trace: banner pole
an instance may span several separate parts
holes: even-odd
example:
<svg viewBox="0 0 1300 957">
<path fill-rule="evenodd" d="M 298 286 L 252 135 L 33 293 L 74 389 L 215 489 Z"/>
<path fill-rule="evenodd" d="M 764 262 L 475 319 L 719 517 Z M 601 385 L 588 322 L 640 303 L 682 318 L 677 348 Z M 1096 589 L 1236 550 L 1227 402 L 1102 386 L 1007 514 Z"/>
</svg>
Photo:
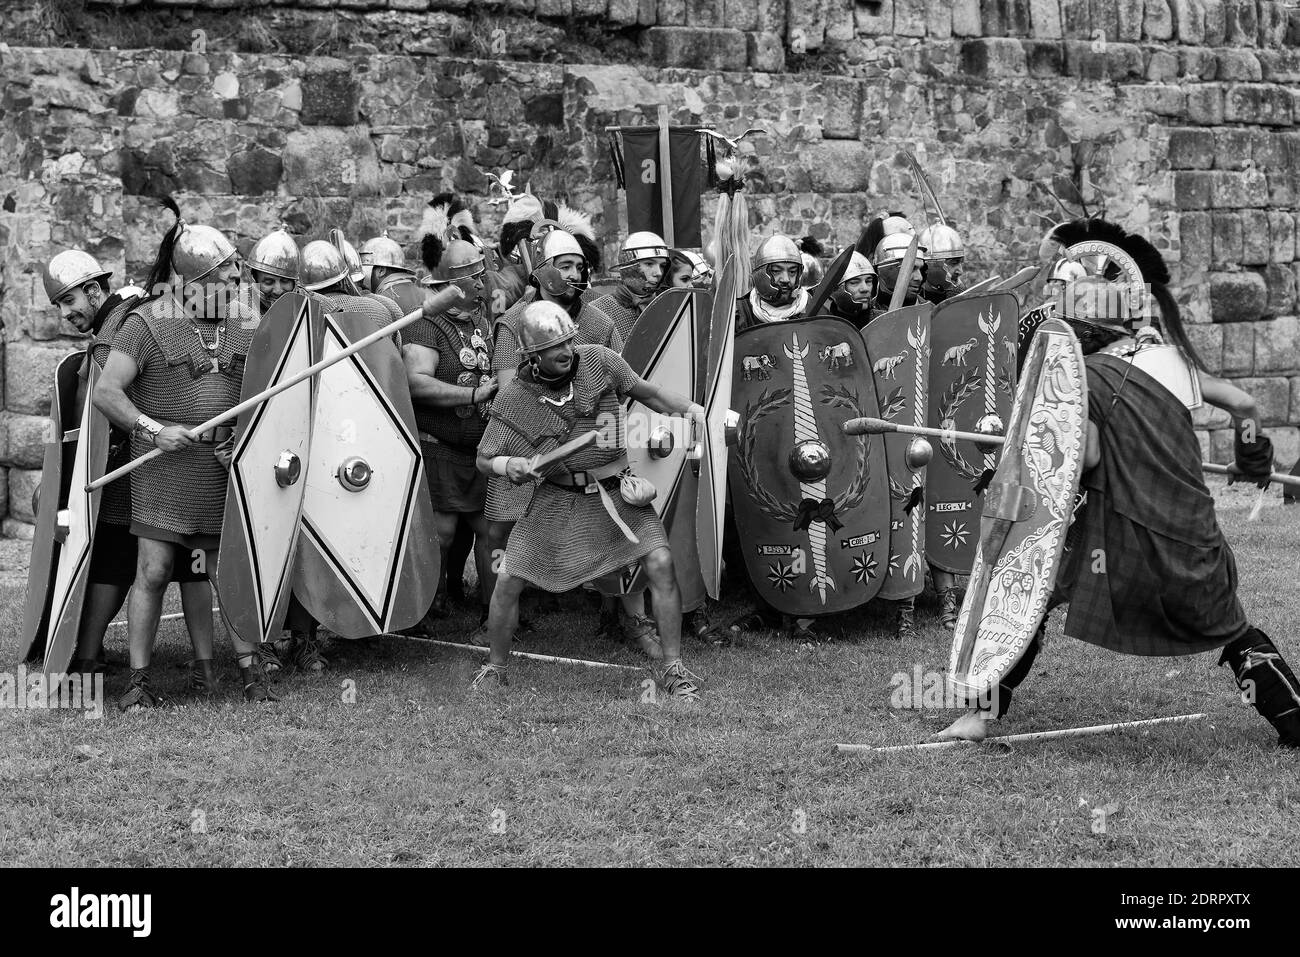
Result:
<svg viewBox="0 0 1300 957">
<path fill-rule="evenodd" d="M 659 178 L 662 214 L 663 238 L 669 247 L 675 246 L 675 231 L 673 217 L 673 202 L 671 158 L 670 119 L 666 105 L 659 105 L 658 110 L 659 140 L 659 164 L 660 174 Z"/>
</svg>

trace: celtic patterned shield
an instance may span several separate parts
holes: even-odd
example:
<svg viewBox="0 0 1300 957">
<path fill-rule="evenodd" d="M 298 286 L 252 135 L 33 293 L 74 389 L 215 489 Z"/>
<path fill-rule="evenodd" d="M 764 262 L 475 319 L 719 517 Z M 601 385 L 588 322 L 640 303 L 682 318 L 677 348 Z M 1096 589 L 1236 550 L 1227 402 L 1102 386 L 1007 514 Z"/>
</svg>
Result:
<svg viewBox="0 0 1300 957">
<path fill-rule="evenodd" d="M 439 577 L 440 551 L 415 420 L 402 360 L 392 340 L 382 339 L 326 369 L 319 374 L 293 589 L 302 604 L 320 623 L 342 637 L 357 638 L 406 628 L 418 623 L 433 601 Z M 361 315 L 341 312 L 323 315 L 317 349 L 320 360 L 327 359 L 374 330 L 373 322 Z"/>
<path fill-rule="evenodd" d="M 900 424 L 922 426 L 926 424 L 930 367 L 930 332 L 931 304 L 922 302 L 876 316 L 862 331 L 871 365 L 881 418 Z M 908 455 L 909 449 L 920 451 L 927 440 L 899 433 L 888 433 L 883 436 L 890 495 L 890 550 L 886 576 L 877 597 L 893 600 L 915 596 L 923 589 L 925 578 L 925 519 L 924 492 L 926 469 Z"/>
<path fill-rule="evenodd" d="M 292 591 L 293 560 L 297 544 L 313 418 L 314 383 L 307 379 L 242 415 L 236 428 L 220 545 L 217 582 L 221 608 L 226 621 L 243 640 L 256 643 L 272 640 L 279 635 Z M 291 378 L 315 361 L 313 331 L 321 324 L 321 303 L 300 294 L 285 294 L 263 316 L 248 351 L 241 396 L 244 400 Z"/>
<path fill-rule="evenodd" d="M 632 472 L 652 482 L 658 493 L 652 504 L 667 530 L 684 607 L 697 607 L 704 593 L 695 544 L 696 500 L 699 437 L 692 434 L 690 419 L 656 413 L 635 399 L 625 402 L 626 446 Z M 658 295 L 639 316 L 621 353 L 635 372 L 649 382 L 697 402 L 704 391 L 711 296 L 706 291 L 675 287 Z M 606 576 L 596 584 L 604 593 L 633 593 L 645 589 L 649 583 L 639 561 L 617 575 Z"/>
<path fill-rule="evenodd" d="M 980 535 L 967 592 L 956 624 L 950 660 L 950 681 L 957 694 L 967 700 L 987 699 L 992 689 L 1021 658 L 1044 616 L 1055 583 L 1083 469 L 1087 423 L 1086 374 L 1081 350 L 1070 328 L 1060 319 L 1045 319 L 1033 341 L 1009 421 L 1006 448 L 985 497 Z"/>
<path fill-rule="evenodd" d="M 25 661 L 44 651 L 50 623 L 51 591 L 54 585 L 62 548 L 67 536 L 66 511 L 82 410 L 76 404 L 79 370 L 83 361 L 90 361 L 88 352 L 75 352 L 63 358 L 55 368 L 41 479 L 35 511 L 36 522 L 30 559 L 24 618 L 19 640 L 19 661 Z M 60 527 L 61 516 L 65 527 Z"/>
<path fill-rule="evenodd" d="M 850 322 L 826 316 L 757 325 L 735 336 L 732 404 L 740 419 L 729 471 L 731 498 L 747 571 L 759 594 L 777 610 L 800 617 L 827 615 L 860 606 L 877 594 L 887 574 L 889 558 L 889 501 L 883 442 L 879 436 L 845 436 L 842 426 L 847 419 L 879 414 L 868 356 L 860 334 Z"/>
<path fill-rule="evenodd" d="M 1015 297 L 1007 293 L 958 296 L 936 306 L 932 315 L 928 426 L 935 428 L 979 432 L 981 423 L 1001 431 L 1009 413 L 1015 390 L 1018 305 Z M 998 462 L 998 449 L 982 450 L 970 441 L 937 439 L 926 477 L 926 557 L 931 565 L 954 574 L 969 574 L 974 558 L 983 489 Z"/>
</svg>

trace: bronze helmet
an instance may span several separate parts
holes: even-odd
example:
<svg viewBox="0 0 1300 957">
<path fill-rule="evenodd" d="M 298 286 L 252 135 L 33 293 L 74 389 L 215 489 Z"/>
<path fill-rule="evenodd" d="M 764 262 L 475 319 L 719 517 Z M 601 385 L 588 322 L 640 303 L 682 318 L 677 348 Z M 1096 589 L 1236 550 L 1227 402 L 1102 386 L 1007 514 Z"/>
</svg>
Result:
<svg viewBox="0 0 1300 957">
<path fill-rule="evenodd" d="M 544 301 L 535 301 L 526 306 L 521 317 L 520 330 L 520 348 L 522 353 L 533 354 L 561 343 L 574 339 L 577 334 L 577 326 L 564 308 L 555 303 Z"/>
<path fill-rule="evenodd" d="M 218 267 L 234 259 L 237 251 L 224 234 L 212 227 L 204 225 L 191 225 L 186 223 L 182 227 L 171 250 L 171 266 L 174 273 L 185 283 L 200 282 Z"/>
<path fill-rule="evenodd" d="M 299 278 L 301 263 L 299 248 L 295 240 L 288 232 L 286 227 L 282 225 L 257 242 L 246 259 L 249 269 L 296 282 Z"/>
<path fill-rule="evenodd" d="M 350 271 L 342 253 L 333 243 L 323 240 L 316 240 L 306 244 L 301 253 L 301 261 L 300 284 L 307 290 L 318 290 L 328 288 L 350 278 Z"/>
<path fill-rule="evenodd" d="M 43 273 L 44 291 L 52 304 L 70 290 L 96 280 L 102 280 L 106 284 L 112 273 L 108 270 L 104 270 L 93 256 L 80 250 L 67 250 L 56 255 L 45 265 Z"/>
</svg>

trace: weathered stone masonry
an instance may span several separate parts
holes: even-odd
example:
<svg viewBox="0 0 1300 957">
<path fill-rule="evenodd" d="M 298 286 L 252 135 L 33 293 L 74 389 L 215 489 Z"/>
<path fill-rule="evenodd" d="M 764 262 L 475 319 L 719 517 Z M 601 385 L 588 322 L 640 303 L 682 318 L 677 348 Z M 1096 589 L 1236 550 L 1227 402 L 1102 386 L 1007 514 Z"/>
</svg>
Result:
<svg viewBox="0 0 1300 957">
<path fill-rule="evenodd" d="M 408 242 L 429 196 L 445 188 L 482 196 L 488 171 L 512 168 L 539 193 L 562 196 L 593 214 L 609 246 L 619 222 L 602 128 L 651 119 L 662 102 L 680 123 L 710 123 L 727 132 L 760 125 L 772 135 L 747 142 L 750 201 L 756 235 L 777 230 L 847 242 L 875 210 L 919 206 L 897 152 L 909 148 L 920 156 L 972 250 L 973 273 L 1007 272 L 1033 258 L 1048 218 L 1060 215 L 1040 183 L 1070 197 L 1070 181 L 1087 172 L 1093 206 L 1149 236 L 1170 260 L 1194 340 L 1211 365 L 1255 394 L 1283 465 L 1300 455 L 1300 361 L 1295 197 L 1300 193 L 1300 9 L 1281 3 L 1204 0 L 1001 0 L 997 2 L 713 0 L 309 0 L 253 6 L 236 2 L 81 4 L 75 0 L 47 0 L 0 11 L 0 131 L 0 320 L 4 320 L 0 435 L 0 512 L 6 534 L 29 534 L 31 492 L 38 479 L 50 370 L 76 344 L 42 296 L 39 264 L 64 247 L 88 247 L 123 277 L 141 279 L 169 217 L 159 212 L 157 196 L 175 194 L 190 218 L 230 231 L 243 249 L 281 220 L 311 239 L 338 223 L 356 240 L 383 229 Z M 1226 416 L 1202 412 L 1196 419 L 1208 457 L 1231 458 Z M 77 49 L 146 33 L 184 49 Z M 93 19 L 95 40 L 80 39 L 71 11 Z M 303 55 L 293 44 L 310 33 L 311 48 L 334 55 Z M 191 27 L 204 30 L 205 53 L 191 51 Z M 497 211 L 481 206 L 486 231 L 495 232 Z"/>
</svg>

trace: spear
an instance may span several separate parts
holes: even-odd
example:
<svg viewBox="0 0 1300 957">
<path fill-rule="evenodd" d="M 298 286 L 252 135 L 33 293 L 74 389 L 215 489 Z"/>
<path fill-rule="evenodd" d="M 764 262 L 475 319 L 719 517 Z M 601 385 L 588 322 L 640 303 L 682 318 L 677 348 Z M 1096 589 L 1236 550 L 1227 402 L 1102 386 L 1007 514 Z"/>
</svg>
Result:
<svg viewBox="0 0 1300 957">
<path fill-rule="evenodd" d="M 276 385 L 243 401 L 203 423 L 187 429 L 187 433 L 191 438 L 234 419 L 245 412 L 304 381 L 372 344 L 393 334 L 420 319 L 427 309 L 432 315 L 444 311 L 464 297 L 456 286 L 451 286 L 427 297 L 423 306 L 358 340 L 337 353 L 314 364 Z M 88 493 L 100 488 L 126 475 L 164 452 L 162 448 L 155 448 L 86 485 L 83 490 Z"/>
<path fill-rule="evenodd" d="M 849 419 L 843 425 L 844 432 L 849 435 L 878 434 L 896 432 L 952 440 L 967 440 L 988 445 L 1003 445 L 1006 439 L 1002 435 L 903 425 L 872 417 Z M 1241 480 L 1253 482 L 1261 480 L 1246 478 L 1235 465 L 1223 465 L 1201 462 L 1202 470 L 1209 473 L 1232 476 Z M 1268 481 L 1292 487 L 1300 487 L 1300 477 L 1274 472 L 1268 476 Z"/>
<path fill-rule="evenodd" d="M 982 743 L 987 744 L 1000 743 L 1004 744 L 1099 734 L 1161 724 L 1191 721 L 1207 717 L 1206 713 L 1198 713 L 1074 728 L 1059 729 L 1039 732 L 1032 732 L 986 738 Z M 905 751 L 938 750 L 979 743 L 969 740 L 960 739 L 885 747 L 876 747 L 858 744 L 836 744 L 839 753 L 880 753 Z"/>
</svg>

